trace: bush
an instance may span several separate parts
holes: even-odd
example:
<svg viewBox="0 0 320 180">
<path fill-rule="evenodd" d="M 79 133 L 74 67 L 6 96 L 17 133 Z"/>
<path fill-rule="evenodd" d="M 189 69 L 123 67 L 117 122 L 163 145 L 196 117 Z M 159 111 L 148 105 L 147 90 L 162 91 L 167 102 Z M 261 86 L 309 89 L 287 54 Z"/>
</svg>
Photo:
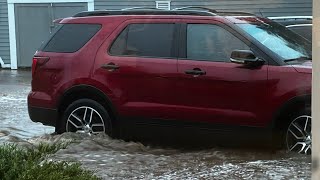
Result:
<svg viewBox="0 0 320 180">
<path fill-rule="evenodd" d="M 99 178 L 93 175 L 93 173 L 82 169 L 79 163 L 55 162 L 50 162 L 45 160 L 47 155 L 57 152 L 59 149 L 67 147 L 65 144 L 55 144 L 51 145 L 41 144 L 34 149 L 23 149 L 13 144 L 5 144 L 0 147 L 0 180 L 13 180 L 17 179 L 22 180 L 71 180 L 94 180 Z"/>
</svg>

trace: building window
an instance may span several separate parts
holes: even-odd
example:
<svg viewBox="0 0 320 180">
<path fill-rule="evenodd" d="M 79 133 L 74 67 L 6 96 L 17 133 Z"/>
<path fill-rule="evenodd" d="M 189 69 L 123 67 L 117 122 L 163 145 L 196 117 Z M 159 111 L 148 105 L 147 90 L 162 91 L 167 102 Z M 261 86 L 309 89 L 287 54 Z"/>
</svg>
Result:
<svg viewBox="0 0 320 180">
<path fill-rule="evenodd" d="M 171 1 L 156 1 L 156 7 L 157 9 L 170 10 Z"/>
</svg>

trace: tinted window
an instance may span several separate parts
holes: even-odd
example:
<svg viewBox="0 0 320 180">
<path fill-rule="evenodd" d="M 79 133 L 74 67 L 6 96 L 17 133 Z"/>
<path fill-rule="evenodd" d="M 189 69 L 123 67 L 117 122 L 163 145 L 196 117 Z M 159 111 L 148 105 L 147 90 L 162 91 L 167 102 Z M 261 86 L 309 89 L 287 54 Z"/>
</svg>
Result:
<svg viewBox="0 0 320 180">
<path fill-rule="evenodd" d="M 64 24 L 56 24 L 58 23 L 54 24 L 55 26 L 52 32 L 50 33 L 49 38 L 42 42 L 42 43 L 39 49 L 41 50 L 45 49 L 44 48 L 52 38 L 55 34 L 63 25 Z"/>
<path fill-rule="evenodd" d="M 312 26 L 291 26 L 293 27 L 288 27 L 289 29 L 302 36 L 310 41 L 312 41 Z"/>
<path fill-rule="evenodd" d="M 127 56 L 135 56 L 156 57 L 173 57 L 173 53 L 174 29 L 174 24 L 131 24 L 120 34 L 110 49 L 110 54 L 114 55 Z"/>
<path fill-rule="evenodd" d="M 64 24 L 53 36 L 45 46 L 42 50 L 42 51 L 49 52 L 62 52 L 64 53 L 75 52 L 77 51 L 87 43 L 97 32 L 101 27 L 101 25 L 93 24 Z"/>
<path fill-rule="evenodd" d="M 189 24 L 187 27 L 187 58 L 190 59 L 199 60 L 222 61 L 230 61 L 230 57 L 233 50 L 249 50 L 250 48 L 244 43 L 226 30 L 219 26 L 207 24 Z"/>
</svg>

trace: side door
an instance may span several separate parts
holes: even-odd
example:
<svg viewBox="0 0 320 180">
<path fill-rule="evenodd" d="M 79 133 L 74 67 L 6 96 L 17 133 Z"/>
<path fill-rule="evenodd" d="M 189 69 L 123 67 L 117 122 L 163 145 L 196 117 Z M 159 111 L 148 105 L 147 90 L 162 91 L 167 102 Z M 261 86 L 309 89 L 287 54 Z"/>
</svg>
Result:
<svg viewBox="0 0 320 180">
<path fill-rule="evenodd" d="M 183 119 L 231 125 L 240 125 L 259 126 L 263 124 L 263 119 L 264 107 L 267 101 L 267 79 L 268 63 L 258 68 L 248 68 L 242 65 L 231 63 L 230 57 L 233 50 L 251 50 L 259 57 L 263 58 L 254 46 L 231 28 L 218 21 L 204 21 L 202 22 L 190 20 L 183 22 L 181 34 L 186 38 L 182 40 L 178 64 L 178 68 L 179 78 L 177 84 L 177 91 L 179 91 L 178 104 L 181 106 L 180 113 L 184 115 Z M 200 72 L 195 75 L 193 72 Z"/>
<path fill-rule="evenodd" d="M 171 109 L 171 105 L 174 104 L 175 95 L 175 91 L 174 87 L 176 82 L 177 68 L 177 43 L 176 36 L 178 29 L 174 19 L 145 19 L 137 19 L 127 21 L 120 25 L 109 37 L 99 50 L 96 60 L 97 70 L 94 74 L 102 83 L 106 85 L 110 92 L 110 96 L 116 104 L 119 114 L 126 117 L 153 118 L 169 118 L 165 112 Z"/>
</svg>

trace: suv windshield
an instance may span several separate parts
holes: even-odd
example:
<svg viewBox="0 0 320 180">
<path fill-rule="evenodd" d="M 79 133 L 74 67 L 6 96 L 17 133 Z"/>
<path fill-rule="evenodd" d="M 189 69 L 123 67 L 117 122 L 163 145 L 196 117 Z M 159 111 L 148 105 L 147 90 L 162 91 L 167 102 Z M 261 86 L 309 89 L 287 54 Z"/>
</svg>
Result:
<svg viewBox="0 0 320 180">
<path fill-rule="evenodd" d="M 244 24 L 237 24 L 240 28 L 264 45 L 264 46 L 272 51 L 282 58 L 286 62 L 292 61 L 307 60 L 305 59 L 312 60 L 312 51 L 311 53 L 312 46 L 311 42 L 305 39 L 286 28 L 277 23 L 273 22 L 251 23 L 249 22 Z"/>
</svg>

